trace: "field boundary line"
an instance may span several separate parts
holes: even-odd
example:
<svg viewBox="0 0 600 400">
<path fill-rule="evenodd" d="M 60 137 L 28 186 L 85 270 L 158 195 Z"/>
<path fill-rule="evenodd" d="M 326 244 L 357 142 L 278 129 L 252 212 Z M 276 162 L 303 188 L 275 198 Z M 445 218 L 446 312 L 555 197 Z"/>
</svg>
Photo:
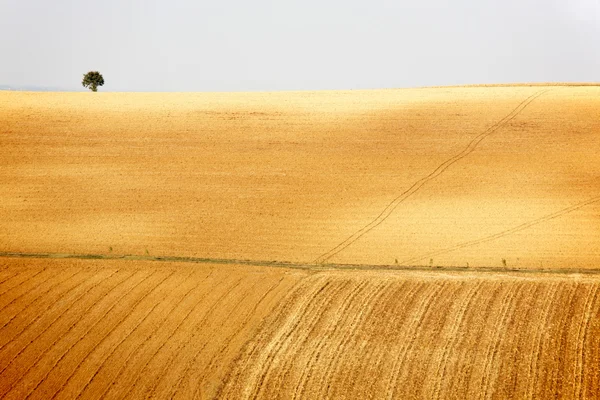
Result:
<svg viewBox="0 0 600 400">
<path fill-rule="evenodd" d="M 320 264 L 301 262 L 240 259 L 209 258 L 203 257 L 157 256 L 131 255 L 74 254 L 56 253 L 34 253 L 0 252 L 0 258 L 62 259 L 122 261 L 143 261 L 181 263 L 236 265 L 304 270 L 314 272 L 333 270 L 362 271 L 377 271 L 384 272 L 401 271 L 438 272 L 442 273 L 453 272 L 488 273 L 537 274 L 555 274 L 566 275 L 573 274 L 600 275 L 600 268 L 516 268 L 483 266 L 477 267 L 455 266 L 435 266 L 386 264 L 334 263 Z"/>
</svg>

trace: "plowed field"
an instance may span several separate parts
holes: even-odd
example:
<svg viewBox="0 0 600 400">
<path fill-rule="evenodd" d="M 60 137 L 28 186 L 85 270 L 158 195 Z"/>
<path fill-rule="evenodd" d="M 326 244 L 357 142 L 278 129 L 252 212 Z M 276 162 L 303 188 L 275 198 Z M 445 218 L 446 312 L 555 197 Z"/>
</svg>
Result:
<svg viewBox="0 0 600 400">
<path fill-rule="evenodd" d="M 69 93 L 0 93 L 0 399 L 133 398 L 305 398 L 463 399 L 468 398 L 600 398 L 600 86 L 506 86 L 334 92 L 199 94 Z"/>
<path fill-rule="evenodd" d="M 600 278 L 597 274 L 585 275 L 456 272 L 293 270 L 283 268 L 125 261 L 2 260 L 0 274 L 0 394 L 4 399 L 95 398 L 345 398 L 595 398 L 600 390 Z"/>
</svg>

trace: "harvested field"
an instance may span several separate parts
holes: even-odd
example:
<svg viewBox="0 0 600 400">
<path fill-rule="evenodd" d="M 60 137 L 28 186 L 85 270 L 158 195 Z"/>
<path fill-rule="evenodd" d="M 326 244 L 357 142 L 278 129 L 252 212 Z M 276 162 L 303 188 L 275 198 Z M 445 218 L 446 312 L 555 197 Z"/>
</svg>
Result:
<svg viewBox="0 0 600 400">
<path fill-rule="evenodd" d="M 334 92 L 203 94 L 102 93 L 0 93 L 0 398 L 187 398 L 388 398 L 411 399 L 600 398 L 600 101 L 600 87 L 535 85 Z"/>
<path fill-rule="evenodd" d="M 309 262 L 388 264 L 399 263 L 440 265 L 501 266 L 504 258 L 510 268 L 590 268 L 600 264 L 600 202 L 591 203 L 566 214 L 497 239 L 445 253 L 437 252 L 499 233 L 599 197 L 600 193 L 600 86 L 525 86 L 521 87 L 483 87 L 331 92 L 206 94 L 82 93 L 0 93 L 0 251 L 102 254 L 139 254 Z"/>
</svg>

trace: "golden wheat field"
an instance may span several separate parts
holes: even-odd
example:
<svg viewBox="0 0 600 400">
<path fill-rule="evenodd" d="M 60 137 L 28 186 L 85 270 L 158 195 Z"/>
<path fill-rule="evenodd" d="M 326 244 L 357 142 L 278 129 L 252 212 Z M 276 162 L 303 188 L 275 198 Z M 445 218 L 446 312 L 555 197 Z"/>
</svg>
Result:
<svg viewBox="0 0 600 400">
<path fill-rule="evenodd" d="M 600 398 L 600 85 L 524 85 L 455 87 L 392 90 L 255 93 L 0 93 L 0 398 L 266 398 L 366 398 L 409 399 Z"/>
</svg>

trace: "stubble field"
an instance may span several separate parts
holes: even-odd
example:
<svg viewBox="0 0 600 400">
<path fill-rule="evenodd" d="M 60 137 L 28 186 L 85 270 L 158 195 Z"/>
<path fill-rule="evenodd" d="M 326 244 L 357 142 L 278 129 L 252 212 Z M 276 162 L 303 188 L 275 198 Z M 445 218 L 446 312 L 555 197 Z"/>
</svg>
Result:
<svg viewBox="0 0 600 400">
<path fill-rule="evenodd" d="M 600 388 L 600 273 L 600 88 L 596 86 L 507 86 L 332 92 L 218 94 L 0 93 L 0 398 L 120 398 L 126 397 L 189 398 L 595 398 Z"/>
</svg>

